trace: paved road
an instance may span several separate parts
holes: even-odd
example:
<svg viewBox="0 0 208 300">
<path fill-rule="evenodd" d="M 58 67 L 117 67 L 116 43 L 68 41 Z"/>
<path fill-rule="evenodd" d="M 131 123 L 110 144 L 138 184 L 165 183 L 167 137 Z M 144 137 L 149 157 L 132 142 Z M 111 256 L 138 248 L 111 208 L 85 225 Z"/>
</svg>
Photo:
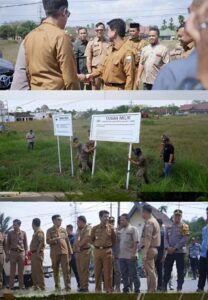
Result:
<svg viewBox="0 0 208 300">
<path fill-rule="evenodd" d="M 197 287 L 197 280 L 193 280 L 189 278 L 186 278 L 184 284 L 183 288 L 183 292 L 192 292 L 194 293 L 196 291 Z M 53 278 L 48 278 L 50 279 L 46 279 L 45 283 L 46 283 L 47 292 L 38 292 L 38 295 L 49 295 L 53 293 L 54 293 L 54 283 Z M 32 288 L 31 290 L 27 291 L 21 291 L 21 292 L 17 290 L 15 293 L 18 297 L 18 295 L 24 296 L 24 295 L 28 297 L 29 296 L 33 296 L 37 295 L 37 292 L 33 292 Z M 146 292 L 147 287 L 145 278 L 142 278 L 141 281 L 141 292 L 144 293 Z M 75 279 L 76 278 L 72 278 L 72 293 L 77 293 L 77 285 Z M 174 287 L 174 291 L 168 291 L 168 293 L 175 292 L 176 292 L 177 282 L 176 283 L 176 278 L 174 278 L 173 283 Z M 89 290 L 90 292 L 94 292 L 95 288 L 95 284 L 94 283 L 89 285 Z M 61 280 L 61 284 L 62 288 L 64 287 L 63 280 Z M 63 292 L 58 293 L 63 296 L 64 292 Z M 207 286 L 205 290 L 207 293 Z"/>
</svg>

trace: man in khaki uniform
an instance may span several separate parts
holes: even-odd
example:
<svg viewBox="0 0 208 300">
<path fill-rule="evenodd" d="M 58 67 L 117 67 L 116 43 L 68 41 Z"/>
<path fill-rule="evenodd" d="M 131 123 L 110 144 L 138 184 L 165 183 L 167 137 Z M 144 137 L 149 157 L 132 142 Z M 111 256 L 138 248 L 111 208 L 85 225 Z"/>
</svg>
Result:
<svg viewBox="0 0 208 300">
<path fill-rule="evenodd" d="M 69 241 L 67 233 L 65 229 L 61 227 L 62 220 L 60 215 L 53 215 L 52 219 L 54 226 L 47 230 L 46 238 L 46 242 L 50 245 L 51 252 L 50 252 L 52 263 L 53 272 L 54 274 L 55 288 L 59 290 L 60 289 L 59 280 L 59 269 L 60 263 L 63 272 L 64 282 L 66 291 L 70 291 L 71 289 L 70 281 L 69 266 L 69 261 L 73 252 Z"/>
<path fill-rule="evenodd" d="M 90 73 L 90 74 L 96 69 L 99 64 L 101 64 L 105 57 L 107 52 L 108 43 L 106 38 L 105 37 L 105 25 L 101 22 L 100 22 L 96 24 L 96 30 L 95 28 L 96 36 L 96 37 L 88 42 L 85 52 L 85 56 L 87 57 L 87 65 L 88 73 Z M 92 82 L 92 90 L 100 90 L 102 81 L 101 78 L 95 78 Z"/>
<path fill-rule="evenodd" d="M 77 219 L 77 224 L 78 228 L 76 234 L 76 236 L 73 249 L 76 254 L 76 259 L 78 274 L 79 274 L 80 286 L 79 292 L 88 292 L 88 288 L 89 282 L 88 284 L 89 276 L 89 270 L 91 251 L 90 239 L 91 237 L 91 228 L 87 223 L 85 216 L 79 216 Z"/>
<path fill-rule="evenodd" d="M 134 54 L 129 44 L 128 40 L 125 39 L 126 26 L 125 22 L 121 19 L 113 19 L 107 23 L 109 27 L 108 32 L 109 39 L 112 43 L 109 47 L 105 58 L 103 62 L 96 69 L 92 70 L 92 74 L 85 75 L 87 79 L 91 78 L 95 78 L 100 76 L 104 82 L 104 90 L 132 90 L 134 86 L 135 74 L 135 63 Z"/>
<path fill-rule="evenodd" d="M 149 31 L 149 40 L 150 44 L 147 46 L 143 48 L 137 74 L 136 85 L 140 87 L 140 84 L 143 72 L 144 72 L 143 85 L 144 89 L 147 90 L 151 90 L 157 75 L 159 71 L 165 64 L 169 63 L 170 59 L 169 51 L 168 48 L 163 45 L 162 46 L 159 42 L 159 37 L 160 33 L 158 28 L 156 27 L 151 27 Z"/>
<path fill-rule="evenodd" d="M 27 35 L 24 42 L 26 65 L 26 71 L 30 89 L 35 90 L 78 90 L 80 89 L 72 46 L 68 33 L 64 31 L 67 20 L 70 14 L 68 10 L 68 0 L 43 0 L 44 9 L 47 17 L 40 26 L 39 26 Z"/>
<path fill-rule="evenodd" d="M 104 210 L 99 212 L 100 224 L 92 228 L 91 235 L 91 240 L 94 246 L 94 253 L 95 275 L 95 288 L 96 292 L 101 292 L 101 288 L 102 270 L 104 273 L 104 285 L 107 293 L 112 293 L 112 275 L 113 271 L 112 260 L 112 248 L 115 243 L 116 239 L 115 231 L 112 226 L 108 223 L 109 217 L 109 212 Z"/>
<path fill-rule="evenodd" d="M 33 282 L 34 290 L 45 290 L 44 275 L 42 266 L 44 257 L 44 253 L 45 239 L 44 233 L 41 229 L 40 226 L 41 222 L 39 218 L 35 218 L 32 222 L 32 227 L 34 231 L 30 245 L 30 250 L 32 254 L 31 261 L 32 278 Z"/>
<path fill-rule="evenodd" d="M 3 287 L 3 273 L 4 257 L 4 252 L 6 256 L 7 253 L 6 246 L 6 240 L 4 235 L 0 230 L 0 289 L 4 288 Z"/>
<path fill-rule="evenodd" d="M 145 183 L 148 184 L 149 182 L 148 176 L 147 173 L 147 161 L 140 148 L 134 148 L 133 151 L 135 155 L 137 160 L 130 159 L 130 161 L 134 164 L 138 166 L 138 170 L 136 175 L 137 179 L 137 182 L 138 190 L 141 190 L 142 180 L 143 176 L 144 177 Z"/>
<path fill-rule="evenodd" d="M 142 258 L 145 270 L 147 277 L 147 285 L 148 289 L 147 291 L 152 293 L 156 291 L 157 284 L 156 283 L 156 279 L 155 260 L 158 253 L 157 249 L 160 245 L 161 241 L 160 231 L 160 227 L 157 221 L 152 215 L 152 209 L 150 205 L 146 204 L 145 204 L 142 209 L 142 216 L 145 221 L 145 224 L 143 230 L 141 244 L 142 254 Z"/>
<path fill-rule="evenodd" d="M 21 223 L 21 221 L 17 219 L 16 218 L 13 222 L 13 229 L 15 230 L 9 231 L 7 239 L 7 247 L 8 251 L 6 261 L 10 261 L 10 276 L 9 285 L 10 289 L 13 289 L 14 285 L 14 280 L 16 273 L 16 265 L 18 265 L 18 273 L 19 287 L 20 289 L 24 289 L 24 276 L 23 278 L 24 268 L 25 259 L 27 256 L 28 246 L 26 233 L 20 229 Z"/>
<path fill-rule="evenodd" d="M 135 56 L 135 64 L 137 68 L 139 65 L 141 54 L 143 48 L 148 45 L 148 41 L 145 40 L 140 38 L 140 24 L 138 23 L 130 23 L 129 34 L 129 39 L 128 37 L 129 44 L 131 48 L 132 49 Z"/>
<path fill-rule="evenodd" d="M 118 254 L 123 283 L 123 293 L 129 293 L 130 289 L 130 281 L 134 283 L 134 292 L 138 294 L 140 291 L 140 280 L 138 272 L 137 259 L 138 248 L 139 238 L 137 228 L 133 226 L 131 226 L 129 216 L 128 214 L 122 214 L 120 217 L 121 230 L 120 228 L 118 237 L 119 245 L 119 256 Z"/>
<path fill-rule="evenodd" d="M 171 61 L 172 60 L 177 59 L 184 58 L 188 57 L 193 51 L 195 48 L 194 42 L 191 36 L 186 32 L 186 27 L 185 29 L 186 23 L 184 23 L 180 25 L 177 32 L 178 39 L 180 43 L 181 44 L 177 45 L 175 49 L 170 52 Z"/>
</svg>

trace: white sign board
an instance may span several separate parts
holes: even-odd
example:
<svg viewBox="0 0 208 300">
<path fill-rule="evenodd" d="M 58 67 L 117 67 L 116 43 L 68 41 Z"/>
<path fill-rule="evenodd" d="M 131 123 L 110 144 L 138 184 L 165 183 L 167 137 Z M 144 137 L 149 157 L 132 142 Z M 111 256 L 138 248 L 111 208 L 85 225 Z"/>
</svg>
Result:
<svg viewBox="0 0 208 300">
<path fill-rule="evenodd" d="M 132 143 L 139 143 L 140 139 L 140 131 L 141 117 L 141 113 L 125 113 L 123 114 L 117 114 L 97 115 L 93 115 L 92 118 L 91 123 L 90 140 L 97 141 L 119 142 Z"/>
<path fill-rule="evenodd" d="M 72 115 L 70 114 L 57 114 L 53 115 L 54 135 L 56 136 L 60 136 L 71 137 L 73 136 L 72 121 Z"/>
</svg>

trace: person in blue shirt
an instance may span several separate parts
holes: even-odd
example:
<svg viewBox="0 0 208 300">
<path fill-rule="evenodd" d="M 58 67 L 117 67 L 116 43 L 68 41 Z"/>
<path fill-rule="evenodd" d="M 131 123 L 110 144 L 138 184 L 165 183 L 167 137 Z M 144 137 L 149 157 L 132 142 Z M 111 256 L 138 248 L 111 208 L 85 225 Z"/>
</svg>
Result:
<svg viewBox="0 0 208 300">
<path fill-rule="evenodd" d="M 195 237 L 192 237 L 191 242 L 189 246 L 189 255 L 190 263 L 192 271 L 193 276 L 193 280 L 196 280 L 198 268 L 199 262 L 199 258 L 201 249 L 201 245 L 198 243 L 197 242 Z"/>
<path fill-rule="evenodd" d="M 200 257 L 199 264 L 199 274 L 198 287 L 197 291 L 200 292 L 201 292 L 205 289 L 204 288 L 208 274 L 208 217 L 207 215 L 206 224 L 202 230 L 202 240 Z M 208 206 L 206 210 L 208 214 Z"/>
</svg>

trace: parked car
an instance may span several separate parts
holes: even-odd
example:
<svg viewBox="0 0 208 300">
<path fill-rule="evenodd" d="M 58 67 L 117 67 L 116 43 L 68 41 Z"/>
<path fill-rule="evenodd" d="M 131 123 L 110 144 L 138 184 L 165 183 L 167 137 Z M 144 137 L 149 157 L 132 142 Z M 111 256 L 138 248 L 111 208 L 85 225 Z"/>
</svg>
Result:
<svg viewBox="0 0 208 300">
<path fill-rule="evenodd" d="M 12 63 L 2 58 L 0 58 L 0 90 L 3 90 L 10 89 L 11 84 L 13 79 L 14 67 Z"/>
<path fill-rule="evenodd" d="M 32 254 L 29 250 L 28 255 L 28 259 L 25 259 L 24 274 L 24 282 L 25 288 L 28 288 L 32 286 L 33 284 L 32 280 L 31 267 L 31 256 Z M 46 248 L 44 252 L 43 270 L 45 278 L 47 278 L 51 277 L 53 272 L 52 269 L 51 265 L 50 252 L 49 248 Z M 5 262 L 4 265 L 3 276 L 4 274 L 4 285 L 7 286 L 9 285 L 10 267 L 10 262 Z M 17 271 L 16 273 L 15 282 L 19 281 L 18 280 Z"/>
</svg>

